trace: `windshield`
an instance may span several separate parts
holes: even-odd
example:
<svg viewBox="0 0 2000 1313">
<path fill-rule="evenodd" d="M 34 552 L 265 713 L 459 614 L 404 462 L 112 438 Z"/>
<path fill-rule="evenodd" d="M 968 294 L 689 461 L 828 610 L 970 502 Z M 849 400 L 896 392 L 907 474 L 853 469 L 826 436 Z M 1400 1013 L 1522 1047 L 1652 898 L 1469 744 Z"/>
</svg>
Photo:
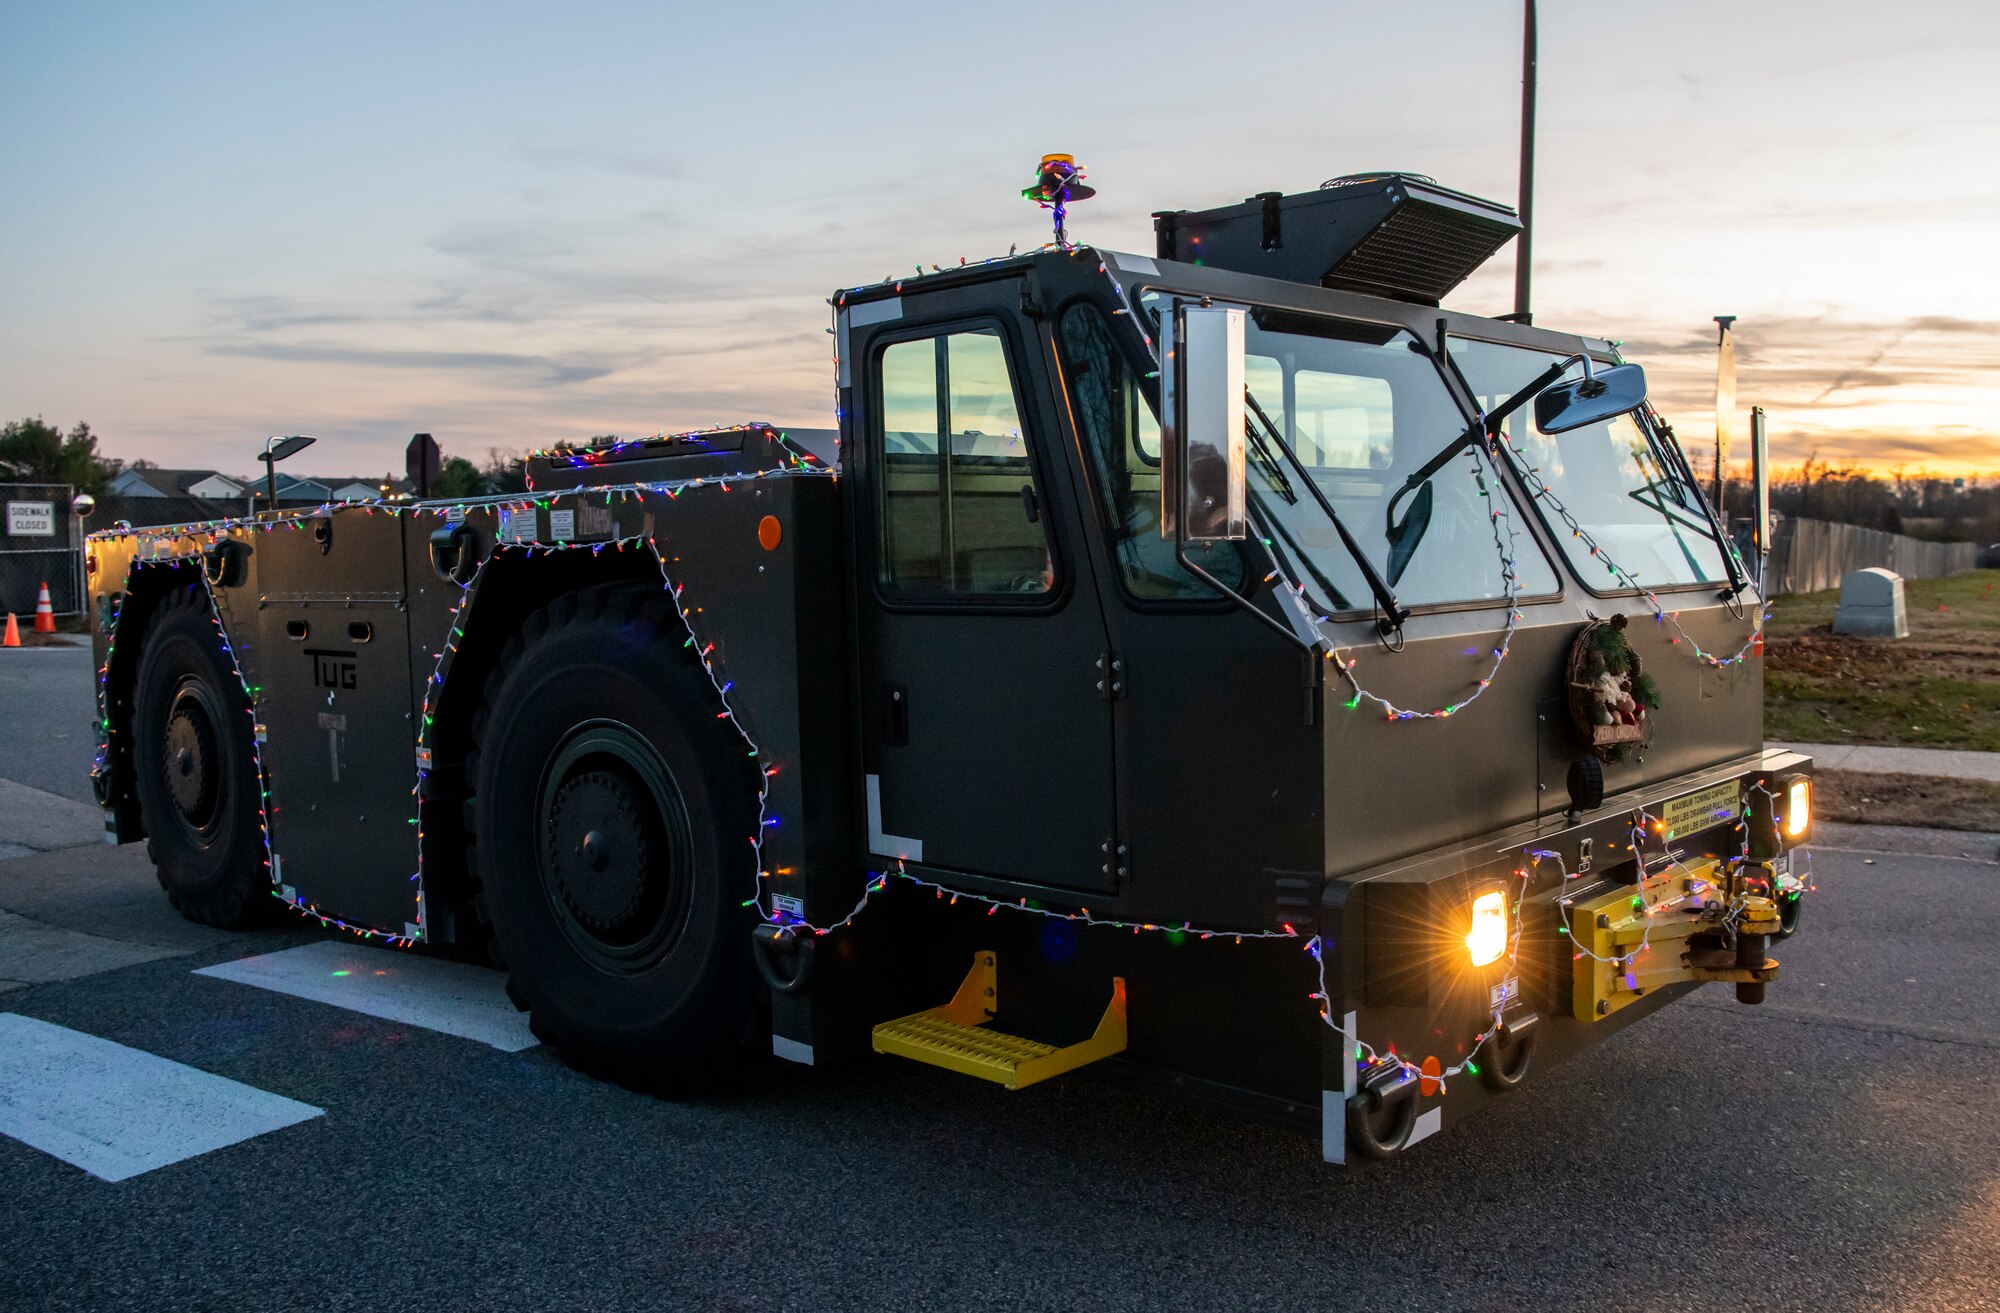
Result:
<svg viewBox="0 0 2000 1313">
<path fill-rule="evenodd" d="M 1496 521 L 1492 511 L 1515 511 L 1493 470 L 1477 454 L 1460 455 L 1436 474 L 1427 493 L 1397 499 L 1394 530 L 1387 513 L 1406 477 L 1466 429 L 1466 422 L 1432 361 L 1408 331 L 1256 307 L 1246 328 L 1246 385 L 1249 396 L 1248 491 L 1252 512 L 1286 566 L 1314 602 L 1336 611 L 1367 609 L 1375 604 L 1364 577 L 1321 507 L 1276 444 L 1287 443 L 1403 606 L 1500 600 L 1509 594 L 1503 554 L 1513 557 L 1522 597 L 1557 592 L 1556 576 L 1525 530 L 1510 536 L 1508 517 Z M 1149 292 L 1142 300 L 1157 322 L 1169 297 Z"/>
<path fill-rule="evenodd" d="M 1510 415 L 1504 430 L 1505 442 L 1547 487 L 1616 566 L 1641 585 L 1652 588 L 1723 581 L 1728 577 L 1723 557 L 1697 491 L 1688 484 L 1671 455 L 1633 414 L 1551 436 L 1539 433 L 1530 419 L 1532 404 Z M 1450 354 L 1485 409 L 1492 409 L 1563 357 L 1557 353 L 1452 337 Z M 1625 587 L 1558 515 L 1547 526 L 1580 578 L 1596 591 L 1619 592 Z M 1581 377 L 1581 367 L 1573 367 L 1562 378 Z"/>
</svg>

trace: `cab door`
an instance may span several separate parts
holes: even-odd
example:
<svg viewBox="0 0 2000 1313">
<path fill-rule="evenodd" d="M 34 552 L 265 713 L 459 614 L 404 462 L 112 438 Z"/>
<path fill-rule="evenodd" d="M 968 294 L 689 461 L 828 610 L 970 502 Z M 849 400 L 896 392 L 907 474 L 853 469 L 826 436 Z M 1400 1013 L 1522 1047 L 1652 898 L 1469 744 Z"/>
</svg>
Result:
<svg viewBox="0 0 2000 1313">
<path fill-rule="evenodd" d="M 1012 309 L 1021 303 L 1019 278 L 850 307 L 848 350 L 855 385 L 856 575 L 866 832 L 870 858 L 1033 884 L 1097 891 L 1115 888 L 1119 867 L 1114 819 L 1112 715 L 1118 680 L 1083 545 L 1074 480 L 1059 443 L 1040 343 Z"/>
</svg>

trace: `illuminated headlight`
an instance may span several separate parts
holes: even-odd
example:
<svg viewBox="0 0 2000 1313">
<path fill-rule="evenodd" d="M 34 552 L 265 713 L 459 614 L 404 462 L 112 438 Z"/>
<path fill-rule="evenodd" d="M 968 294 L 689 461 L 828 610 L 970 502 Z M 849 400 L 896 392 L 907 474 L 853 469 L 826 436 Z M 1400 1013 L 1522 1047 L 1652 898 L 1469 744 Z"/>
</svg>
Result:
<svg viewBox="0 0 2000 1313">
<path fill-rule="evenodd" d="M 1784 829 L 1788 838 L 1799 839 L 1808 832 L 1811 822 L 1811 780 L 1805 776 L 1791 781 L 1787 792 Z"/>
<path fill-rule="evenodd" d="M 1465 942 L 1474 968 L 1487 965 L 1502 956 L 1507 946 L 1507 913 L 1504 894 L 1498 890 L 1476 896 L 1471 905 L 1471 927 Z"/>
</svg>

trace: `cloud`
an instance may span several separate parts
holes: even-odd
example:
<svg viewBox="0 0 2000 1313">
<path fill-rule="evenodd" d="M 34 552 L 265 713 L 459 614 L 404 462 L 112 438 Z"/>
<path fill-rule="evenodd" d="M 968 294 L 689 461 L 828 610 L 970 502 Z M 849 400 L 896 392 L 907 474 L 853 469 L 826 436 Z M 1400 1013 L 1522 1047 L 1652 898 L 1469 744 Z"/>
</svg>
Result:
<svg viewBox="0 0 2000 1313">
<path fill-rule="evenodd" d="M 521 158 L 548 172 L 569 175 L 592 172 L 603 172 L 655 181 L 677 181 L 686 177 L 686 162 L 679 157 L 640 149 L 622 149 L 602 146 L 549 142 L 521 142 L 516 149 Z"/>
<path fill-rule="evenodd" d="M 371 315 L 351 310 L 307 309 L 289 297 L 268 294 L 230 296 L 209 294 L 208 301 L 216 318 L 228 320 L 239 331 L 257 333 L 280 331 L 292 328 L 355 324 L 368 321 Z"/>
<path fill-rule="evenodd" d="M 213 343 L 205 348 L 206 354 L 290 362 L 381 368 L 470 372 L 495 375 L 522 385 L 567 385 L 599 379 L 626 367 L 630 362 L 596 360 L 567 362 L 540 356 L 507 353 L 346 347 L 337 345 L 266 342 Z"/>
</svg>

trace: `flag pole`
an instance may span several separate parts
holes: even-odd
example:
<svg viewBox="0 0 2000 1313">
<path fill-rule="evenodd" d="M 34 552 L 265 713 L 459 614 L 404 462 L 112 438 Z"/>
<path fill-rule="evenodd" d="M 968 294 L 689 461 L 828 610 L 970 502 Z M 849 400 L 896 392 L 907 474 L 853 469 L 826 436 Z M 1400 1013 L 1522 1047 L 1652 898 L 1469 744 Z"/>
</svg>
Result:
<svg viewBox="0 0 2000 1313">
<path fill-rule="evenodd" d="M 1718 315 L 1713 317 L 1718 326 L 1718 349 L 1715 403 L 1715 462 L 1713 486 L 1713 501 L 1718 517 L 1724 519 L 1724 470 L 1733 429 L 1736 400 L 1736 376 L 1732 327 L 1738 316 Z"/>
</svg>

